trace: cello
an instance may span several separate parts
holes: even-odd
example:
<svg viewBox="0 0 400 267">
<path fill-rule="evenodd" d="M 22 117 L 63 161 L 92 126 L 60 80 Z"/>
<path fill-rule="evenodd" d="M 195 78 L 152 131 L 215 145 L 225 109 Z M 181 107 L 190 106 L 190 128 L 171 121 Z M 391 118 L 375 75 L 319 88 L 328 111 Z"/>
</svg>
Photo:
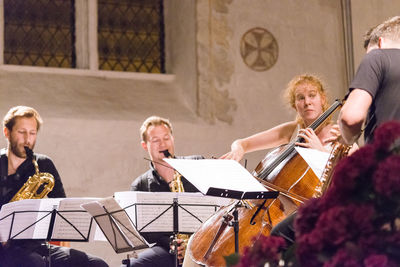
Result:
<svg viewBox="0 0 400 267">
<path fill-rule="evenodd" d="M 297 152 L 295 149 L 295 143 L 304 141 L 300 138 L 297 139 L 285 146 L 282 146 L 270 153 L 261 161 L 253 172 L 253 176 L 259 180 L 267 189 L 281 192 L 277 199 L 253 200 L 240 201 L 243 203 L 243 208 L 235 209 L 237 202 L 221 208 L 205 222 L 201 226 L 196 233 L 193 234 L 187 246 L 187 253 L 195 263 L 208 266 L 225 266 L 224 256 L 227 256 L 235 252 L 234 232 L 231 228 L 234 209 L 238 214 L 239 233 L 238 240 L 240 253 L 244 247 L 251 245 L 253 239 L 263 235 L 269 235 L 273 227 L 296 210 L 301 203 L 314 196 L 316 188 L 321 185 L 319 178 L 313 172 L 308 165 Z M 341 100 L 336 100 L 328 109 L 309 126 L 310 129 L 316 130 L 343 104 Z"/>
</svg>

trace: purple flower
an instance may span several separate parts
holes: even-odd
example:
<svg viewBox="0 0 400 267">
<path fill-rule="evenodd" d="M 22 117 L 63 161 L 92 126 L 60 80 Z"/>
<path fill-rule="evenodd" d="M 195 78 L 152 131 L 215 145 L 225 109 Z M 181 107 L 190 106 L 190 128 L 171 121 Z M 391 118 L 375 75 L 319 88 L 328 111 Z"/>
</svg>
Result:
<svg viewBox="0 0 400 267">
<path fill-rule="evenodd" d="M 384 255 L 375 254 L 368 256 L 364 261 L 364 266 L 367 267 L 388 267 L 388 259 L 386 255 Z"/>
<path fill-rule="evenodd" d="M 258 238 L 253 238 L 254 242 L 252 246 L 244 248 L 243 254 L 237 267 L 258 266 L 264 266 L 264 262 L 269 262 L 273 264 L 277 265 L 281 256 L 281 251 L 285 248 L 286 244 L 285 240 L 283 238 L 275 236 L 265 236 L 263 235 Z"/>
<path fill-rule="evenodd" d="M 356 237 L 360 234 L 365 233 L 370 233 L 373 229 L 373 227 L 370 220 L 374 212 L 373 207 L 366 205 L 360 206 L 352 204 L 347 206 L 337 206 L 330 209 L 321 214 L 314 231 L 322 232 L 324 236 L 324 242 L 334 246 L 339 246 L 354 237 Z M 354 229 L 355 224 L 358 226 Z"/>
<path fill-rule="evenodd" d="M 301 235 L 307 233 L 308 233 L 313 230 L 321 212 L 323 211 L 323 205 L 322 207 L 323 202 L 318 198 L 312 198 L 298 208 L 298 212 L 294 224 L 296 231 L 296 235 Z"/>
<path fill-rule="evenodd" d="M 362 266 L 354 256 L 345 249 L 339 249 L 337 253 L 329 260 L 322 266 L 326 267 L 360 267 Z"/>
<path fill-rule="evenodd" d="M 346 203 L 352 199 L 356 192 L 360 190 L 360 185 L 370 184 L 369 180 L 373 171 L 376 167 L 377 163 L 375 152 L 375 147 L 371 145 L 366 145 L 355 152 L 351 155 L 341 160 L 334 169 L 334 173 L 330 187 L 323 197 L 325 203 L 330 206 Z"/>
<path fill-rule="evenodd" d="M 395 140 L 399 137 L 400 137 L 400 122 L 396 121 L 390 121 L 383 124 L 375 130 L 374 135 L 374 139 L 373 144 L 377 150 L 381 152 L 381 153 L 385 153 L 389 152 L 389 149 Z"/>
<path fill-rule="evenodd" d="M 344 247 L 350 242 L 364 235 L 368 236 L 374 231 L 374 227 L 372 221 L 375 211 L 373 206 L 369 205 L 359 205 L 352 204 L 345 206 L 335 206 L 322 212 L 314 226 L 313 230 L 305 234 L 299 234 L 296 240 L 298 244 L 297 255 L 300 262 L 303 266 L 308 266 L 310 260 L 313 262 L 320 257 L 318 255 L 335 253 L 334 252 Z M 297 223 L 298 226 L 300 223 L 301 217 Z"/>
<path fill-rule="evenodd" d="M 374 187 L 377 192 L 388 198 L 392 198 L 400 193 L 400 155 L 393 155 L 388 157 L 379 164 L 373 178 Z"/>
<path fill-rule="evenodd" d="M 379 235 L 381 234 L 373 233 L 372 234 L 368 234 L 360 236 L 360 237 L 357 244 L 360 250 L 364 252 L 365 255 L 374 254 L 372 253 L 377 253 L 377 252 L 381 246 L 382 241 L 382 236 Z"/>
<path fill-rule="evenodd" d="M 350 156 L 341 160 L 335 168 L 330 187 L 321 198 L 311 199 L 300 207 L 294 224 L 296 235 L 296 257 L 300 266 L 315 267 L 356 267 L 360 266 L 373 267 L 389 267 L 400 266 L 400 122 L 388 122 L 376 129 L 374 136 L 374 142 L 361 148 Z M 255 241 L 252 247 L 246 247 L 239 266 L 263 266 L 263 263 L 268 262 L 273 265 L 277 263 L 282 254 L 285 244 L 284 240 L 270 237 L 262 237 Z"/>
<path fill-rule="evenodd" d="M 314 267 L 320 267 L 321 265 L 321 261 L 319 260 L 319 256 L 321 248 L 321 247 L 315 249 L 316 245 L 320 244 L 319 240 L 323 239 L 321 238 L 323 237 L 317 238 L 316 239 L 316 235 L 312 236 L 311 234 L 305 234 L 300 236 L 296 240 L 296 241 L 298 245 L 296 251 L 296 255 L 297 259 L 302 266 Z"/>
</svg>

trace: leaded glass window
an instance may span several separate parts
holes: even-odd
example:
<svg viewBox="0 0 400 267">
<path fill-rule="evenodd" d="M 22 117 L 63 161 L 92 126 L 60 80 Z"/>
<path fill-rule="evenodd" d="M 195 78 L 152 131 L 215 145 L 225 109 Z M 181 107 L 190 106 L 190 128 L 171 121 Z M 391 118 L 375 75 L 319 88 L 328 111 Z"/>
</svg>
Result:
<svg viewBox="0 0 400 267">
<path fill-rule="evenodd" d="M 76 65 L 74 23 L 75 23 L 74 0 L 4 0 L 4 63 L 7 64 L 53 67 L 74 68 Z"/>
<path fill-rule="evenodd" d="M 165 73 L 164 60 L 164 34 L 163 11 L 162 0 L 98 0 L 98 36 L 99 58 L 99 69 L 108 70 L 160 73 Z"/>
</svg>

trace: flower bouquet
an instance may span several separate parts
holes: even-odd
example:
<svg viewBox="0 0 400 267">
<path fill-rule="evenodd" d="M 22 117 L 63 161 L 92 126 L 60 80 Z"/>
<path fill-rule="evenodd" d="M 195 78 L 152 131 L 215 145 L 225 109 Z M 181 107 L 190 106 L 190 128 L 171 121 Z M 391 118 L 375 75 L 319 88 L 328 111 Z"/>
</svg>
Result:
<svg viewBox="0 0 400 267">
<path fill-rule="evenodd" d="M 300 207 L 295 222 L 296 242 L 292 251 L 296 260 L 289 258 L 283 238 L 273 236 L 260 238 L 250 247 L 246 248 L 237 266 L 262 266 L 266 263 L 270 266 L 301 266 L 312 267 L 317 266 L 332 267 L 347 266 L 351 267 L 364 266 L 371 267 L 400 266 L 400 122 L 392 122 L 383 123 L 374 133 L 374 142 L 361 148 L 348 157 L 341 160 L 334 169 L 334 175 L 330 187 L 322 197 L 311 199 Z"/>
</svg>

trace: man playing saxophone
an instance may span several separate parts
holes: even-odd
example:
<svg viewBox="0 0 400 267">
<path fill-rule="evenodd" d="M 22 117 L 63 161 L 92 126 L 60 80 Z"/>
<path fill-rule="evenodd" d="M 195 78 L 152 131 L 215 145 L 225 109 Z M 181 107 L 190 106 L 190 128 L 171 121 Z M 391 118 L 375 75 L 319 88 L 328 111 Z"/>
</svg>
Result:
<svg viewBox="0 0 400 267">
<path fill-rule="evenodd" d="M 49 174 L 54 177 L 54 186 L 47 196 L 55 198 L 62 198 L 66 196 L 61 179 L 57 170 L 51 159 L 44 155 L 37 154 L 32 152 L 35 146 L 37 135 L 42 124 L 42 120 L 38 112 L 33 108 L 24 106 L 17 106 L 10 109 L 3 119 L 3 132 L 8 142 L 7 148 L 0 151 L 0 207 L 5 204 L 11 201 L 16 194 L 29 178 L 38 174 L 38 172 Z M 43 267 L 47 266 L 49 259 L 52 266 L 95 266 L 104 267 L 108 266 L 104 261 L 99 258 L 90 256 L 80 251 L 63 247 L 51 245 L 48 247 L 46 242 L 39 240 L 9 240 L 6 244 L 0 245 L 0 266 L 15 267 L 22 267 L 27 266 L 34 267 L 38 266 Z M 36 161 L 38 170 L 33 166 Z M 49 251 L 51 256 L 48 259 Z"/>
<path fill-rule="evenodd" d="M 173 168 L 166 163 L 163 159 L 167 157 L 174 157 L 175 153 L 174 142 L 174 138 L 172 134 L 172 126 L 168 119 L 155 116 L 151 116 L 145 120 L 140 129 L 142 148 L 147 151 L 151 160 L 149 170 L 135 179 L 131 186 L 131 191 L 166 192 L 179 192 L 182 185 L 185 192 L 199 192 L 194 186 L 183 177 L 179 177 Z M 149 243 L 157 242 L 157 246 L 147 249 L 139 255 L 138 259 L 131 259 L 129 266 L 133 267 L 144 266 L 175 266 L 175 256 L 170 254 L 170 236 L 155 233 L 143 235 Z M 178 246 L 177 250 L 178 255 L 178 259 L 183 260 L 183 240 L 177 239 Z M 202 156 L 176 157 L 178 158 L 193 159 L 202 159 Z M 181 180 L 181 184 L 176 184 L 177 177 Z"/>
</svg>

